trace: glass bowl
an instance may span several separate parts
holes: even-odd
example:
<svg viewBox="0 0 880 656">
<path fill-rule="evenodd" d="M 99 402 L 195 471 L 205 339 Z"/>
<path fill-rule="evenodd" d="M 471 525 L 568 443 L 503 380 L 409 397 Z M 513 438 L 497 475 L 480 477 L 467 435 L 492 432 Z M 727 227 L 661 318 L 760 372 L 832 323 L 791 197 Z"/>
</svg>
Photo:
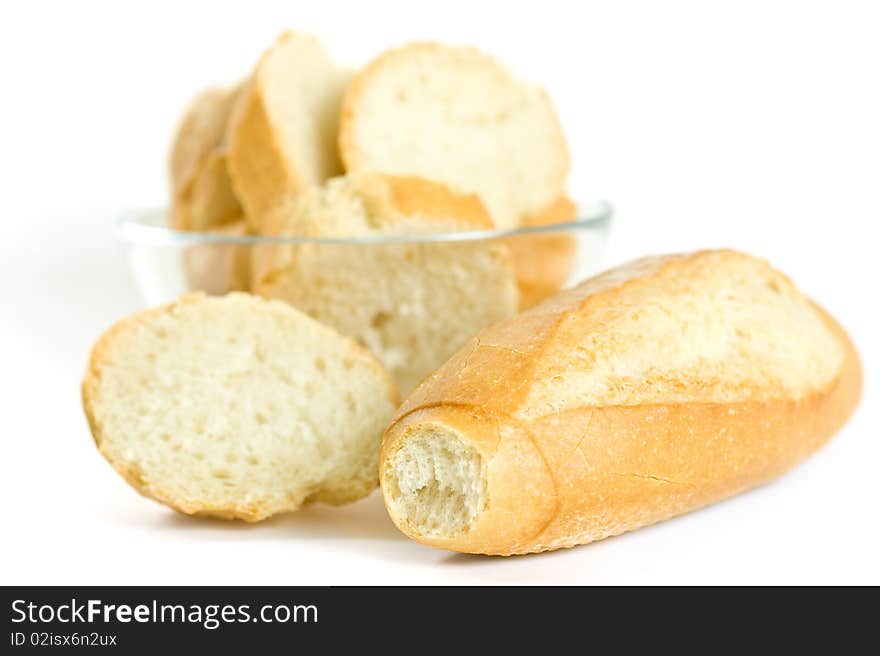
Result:
<svg viewBox="0 0 880 656">
<path fill-rule="evenodd" d="M 509 249 L 526 252 L 556 243 L 563 252 L 568 241 L 570 263 L 556 274 L 561 278 L 561 287 L 567 287 L 600 270 L 613 214 L 612 206 L 604 200 L 579 206 L 578 218 L 571 222 L 505 230 L 481 230 L 427 234 L 374 235 L 349 238 L 320 238 L 252 236 L 221 230 L 214 232 L 189 232 L 169 228 L 167 211 L 163 209 L 128 212 L 122 215 L 118 223 L 118 235 L 125 248 L 131 272 L 146 304 L 153 305 L 170 301 L 187 292 L 196 291 L 217 294 L 229 291 L 221 276 L 202 276 L 197 270 L 202 259 L 207 269 L 213 262 L 219 268 L 233 258 L 250 259 L 266 248 L 281 245 L 299 246 L 314 244 L 348 253 L 363 252 L 379 258 L 393 246 L 420 245 L 439 250 L 453 249 L 466 244 L 506 244 Z M 552 256 L 545 263 L 547 267 L 561 264 Z M 541 260 L 537 260 L 534 269 L 541 269 Z"/>
<path fill-rule="evenodd" d="M 165 210 L 126 213 L 118 222 L 119 235 L 127 251 L 130 267 L 146 305 L 169 302 L 188 292 L 201 291 L 213 295 L 239 290 L 283 300 L 363 343 L 390 369 L 404 394 L 484 326 L 511 315 L 599 271 L 613 214 L 611 206 L 605 201 L 580 206 L 576 221 L 507 230 L 480 230 L 424 234 L 384 233 L 349 238 L 275 237 L 245 235 L 242 226 L 223 227 L 214 232 L 187 232 L 169 228 Z"/>
</svg>

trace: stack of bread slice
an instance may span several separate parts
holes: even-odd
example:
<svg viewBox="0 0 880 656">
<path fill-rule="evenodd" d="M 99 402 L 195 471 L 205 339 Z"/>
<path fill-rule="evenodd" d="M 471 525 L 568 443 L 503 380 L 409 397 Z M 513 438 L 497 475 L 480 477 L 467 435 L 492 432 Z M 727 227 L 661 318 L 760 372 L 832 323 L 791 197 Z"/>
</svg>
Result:
<svg viewBox="0 0 880 656">
<path fill-rule="evenodd" d="M 575 257 L 575 241 L 566 233 L 517 235 L 486 241 L 423 243 L 420 236 L 438 233 L 515 228 L 573 221 L 577 211 L 564 189 L 569 169 L 568 147 L 546 91 L 519 79 L 500 63 L 476 49 L 417 42 L 384 52 L 356 74 L 338 65 L 314 36 L 287 31 L 260 58 L 249 78 L 232 89 L 207 91 L 197 97 L 181 123 L 172 156 L 173 217 L 177 228 L 280 237 L 351 240 L 349 245 L 306 244 L 262 247 L 195 246 L 187 254 L 186 270 L 191 288 L 214 293 L 240 289 L 284 300 L 362 343 L 390 369 L 404 394 L 482 327 L 527 308 L 558 290 L 570 277 Z M 387 236 L 410 243 L 363 245 Z"/>
</svg>

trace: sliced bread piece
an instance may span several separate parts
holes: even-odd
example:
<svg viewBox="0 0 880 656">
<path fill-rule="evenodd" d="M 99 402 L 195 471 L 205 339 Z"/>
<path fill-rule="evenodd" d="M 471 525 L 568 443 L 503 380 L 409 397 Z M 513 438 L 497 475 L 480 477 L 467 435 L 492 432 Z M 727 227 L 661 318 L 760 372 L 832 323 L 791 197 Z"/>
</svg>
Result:
<svg viewBox="0 0 880 656">
<path fill-rule="evenodd" d="M 595 541 L 688 512 L 769 481 L 816 451 L 845 423 L 859 400 L 862 376 L 857 352 L 840 325 L 761 259 L 729 251 L 709 251 L 680 256 L 663 256 L 635 261 L 588 280 L 515 317 L 484 330 L 432 375 L 405 401 L 384 437 L 380 468 L 383 491 L 391 517 L 402 531 L 420 542 L 457 551 L 504 555 L 551 550 Z"/>
<path fill-rule="evenodd" d="M 497 61 L 473 48 L 448 46 L 432 43 L 415 43 L 384 52 L 353 79 L 344 97 L 340 130 L 340 152 L 347 171 L 372 170 L 390 174 L 416 176 L 443 182 L 458 191 L 479 194 L 497 227 L 508 228 L 518 225 L 523 217 L 541 212 L 562 195 L 570 164 L 565 140 L 552 104 L 544 90 L 520 80 Z"/>
<path fill-rule="evenodd" d="M 235 189 L 243 205 L 252 231 L 265 233 L 273 231 L 263 224 L 263 218 L 276 203 L 310 185 L 319 183 L 342 172 L 337 145 L 340 104 L 350 73 L 338 68 L 318 40 L 310 36 L 286 31 L 260 59 L 250 80 L 235 106 L 228 128 L 228 164 Z"/>
<path fill-rule="evenodd" d="M 233 190 L 227 168 L 225 137 L 228 119 L 241 87 L 225 89 L 209 89 L 195 98 L 182 119 L 173 144 L 170 165 L 172 196 L 171 221 L 172 226 L 182 230 L 205 230 L 232 222 L 241 216 L 242 208 Z"/>
<path fill-rule="evenodd" d="M 520 310 L 528 309 L 557 292 L 571 277 L 575 267 L 577 250 L 577 243 L 575 237 L 564 229 L 558 231 L 523 235 L 511 237 L 507 242 L 511 250 L 520 294 Z M 570 222 L 576 218 L 577 210 L 575 204 L 566 196 L 561 196 L 554 203 L 537 214 L 525 217 L 522 222 L 522 227 L 550 226 Z"/>
<path fill-rule="evenodd" d="M 84 408 L 98 449 L 136 490 L 184 513 L 256 521 L 316 500 L 338 505 L 364 497 L 377 485 L 378 438 L 396 406 L 397 395 L 387 371 L 368 353 L 352 341 L 284 304 L 235 292 L 223 298 L 188 295 L 173 304 L 144 311 L 119 322 L 99 339 L 94 347 L 82 387 Z"/>
<path fill-rule="evenodd" d="M 483 241 L 440 243 L 420 242 L 416 240 L 402 243 L 336 243 L 273 246 L 254 267 L 257 276 L 252 287 L 257 293 L 286 301 L 367 346 L 392 373 L 402 393 L 408 391 L 482 327 L 516 313 L 518 300 L 515 276 L 507 247 L 502 243 Z M 302 193 L 273 221 L 287 234 L 310 237 L 416 237 L 420 234 L 491 228 L 491 221 L 477 196 L 456 194 L 441 184 L 416 178 L 402 178 L 372 173 L 364 173 L 338 178 Z"/>
</svg>

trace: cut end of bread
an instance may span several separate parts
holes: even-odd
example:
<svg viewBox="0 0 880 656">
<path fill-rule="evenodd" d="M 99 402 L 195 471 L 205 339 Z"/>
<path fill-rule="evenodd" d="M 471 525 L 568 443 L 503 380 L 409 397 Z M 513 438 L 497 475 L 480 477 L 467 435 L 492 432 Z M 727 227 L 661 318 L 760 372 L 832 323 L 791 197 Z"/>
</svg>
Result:
<svg viewBox="0 0 880 656">
<path fill-rule="evenodd" d="M 385 460 L 384 483 L 383 489 L 394 520 L 409 532 L 419 537 L 438 538 L 453 538 L 466 534 L 486 505 L 486 493 L 487 483 L 483 459 L 476 449 L 468 444 L 448 428 L 437 426 L 425 428 L 405 441 L 402 447 Z"/>
</svg>

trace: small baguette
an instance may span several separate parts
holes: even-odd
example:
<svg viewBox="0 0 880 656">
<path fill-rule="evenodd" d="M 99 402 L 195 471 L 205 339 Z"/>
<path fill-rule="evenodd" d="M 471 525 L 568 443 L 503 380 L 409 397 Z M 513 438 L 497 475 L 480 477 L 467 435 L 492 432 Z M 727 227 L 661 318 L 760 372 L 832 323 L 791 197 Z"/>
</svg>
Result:
<svg viewBox="0 0 880 656">
<path fill-rule="evenodd" d="M 648 258 L 614 269 L 556 296 L 518 316 L 485 329 L 417 389 L 401 407 L 383 439 L 379 476 L 390 516 L 403 532 L 422 543 L 462 552 L 506 555 L 545 551 L 596 541 L 688 512 L 769 481 L 816 451 L 847 421 L 860 397 L 861 373 L 857 352 L 841 327 L 763 260 L 730 251 L 707 251 L 689 255 Z"/>
<path fill-rule="evenodd" d="M 95 343 L 82 386 L 83 404 L 96 445 L 104 457 L 139 492 L 186 514 L 255 521 L 317 501 L 340 505 L 364 497 L 378 485 L 377 462 L 380 435 L 399 401 L 388 372 L 363 348 L 285 304 L 266 301 L 247 294 L 235 293 L 219 298 L 193 293 L 170 305 L 142 311 L 117 323 Z"/>
<path fill-rule="evenodd" d="M 228 164 L 234 188 L 244 207 L 249 229 L 252 233 L 272 234 L 273 228 L 264 223 L 272 208 L 310 185 L 318 184 L 343 172 L 338 154 L 337 141 L 340 106 L 344 90 L 351 73 L 338 67 L 316 37 L 286 31 L 260 59 L 250 79 L 234 106 L 227 130 Z"/>
<path fill-rule="evenodd" d="M 241 86 L 227 89 L 210 89 L 198 95 L 189 106 L 178 129 L 172 149 L 170 167 L 172 194 L 171 223 L 176 229 L 201 231 L 230 223 L 241 217 L 242 208 L 232 188 L 227 166 L 225 135 L 230 114 L 240 92 Z"/>
</svg>

